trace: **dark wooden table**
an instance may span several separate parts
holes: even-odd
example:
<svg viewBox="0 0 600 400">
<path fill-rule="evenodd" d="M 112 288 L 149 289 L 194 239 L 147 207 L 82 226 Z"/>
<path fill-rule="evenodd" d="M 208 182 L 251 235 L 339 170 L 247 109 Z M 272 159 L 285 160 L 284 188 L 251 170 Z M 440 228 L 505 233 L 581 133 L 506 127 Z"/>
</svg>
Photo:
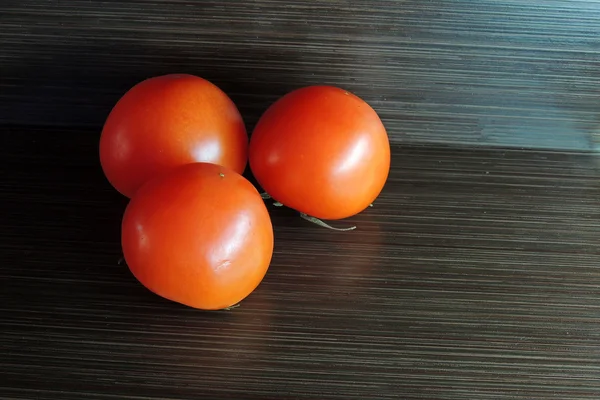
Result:
<svg viewBox="0 0 600 400">
<path fill-rule="evenodd" d="M 4 129 L 2 137 L 14 138 L 0 147 L 1 160 L 0 279 L 0 399 L 196 399 L 200 398 L 269 399 L 293 398 L 304 399 L 600 399 L 600 160 L 593 154 L 420 146 L 393 147 L 393 169 L 387 185 L 374 207 L 347 222 L 358 225 L 356 232 L 331 232 L 303 221 L 288 209 L 271 208 L 277 242 L 271 267 L 262 285 L 233 311 L 202 312 L 171 303 L 149 293 L 133 279 L 126 266 L 120 265 L 119 224 L 126 201 L 107 184 L 98 165 L 96 134 L 83 130 L 26 129 L 15 127 Z"/>
<path fill-rule="evenodd" d="M 206 398 L 247 399 L 424 399 L 429 400 L 600 399 L 600 155 L 600 111 L 600 0 L 461 0 L 288 0 L 204 1 L 184 0 L 1 0 L 0 9 L 0 400 L 186 400 Z M 379 112 L 393 142 L 393 168 L 388 184 L 373 208 L 341 224 L 357 224 L 356 232 L 333 232 L 307 223 L 290 210 L 270 207 L 276 235 L 275 255 L 262 285 L 234 311 L 200 312 L 152 296 L 120 263 L 120 221 L 127 201 L 108 185 L 98 163 L 98 139 L 103 121 L 120 95 L 143 78 L 173 72 L 193 73 L 217 83 L 238 105 L 249 130 L 269 104 L 291 89 L 312 84 L 336 84 L 362 97 Z"/>
</svg>

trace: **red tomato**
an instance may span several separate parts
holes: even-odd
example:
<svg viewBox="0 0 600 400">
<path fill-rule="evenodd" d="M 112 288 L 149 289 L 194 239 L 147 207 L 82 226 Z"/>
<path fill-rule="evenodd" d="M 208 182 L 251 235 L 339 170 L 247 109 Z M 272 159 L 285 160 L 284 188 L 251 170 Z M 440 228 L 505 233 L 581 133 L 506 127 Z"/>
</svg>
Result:
<svg viewBox="0 0 600 400">
<path fill-rule="evenodd" d="M 122 222 L 122 246 L 125 260 L 133 275 L 149 290 L 163 297 L 195 308 L 211 310 L 224 308 L 234 305 L 249 295 L 260 283 L 266 274 L 272 257 L 274 241 L 272 224 L 265 204 L 257 190 L 246 178 L 225 167 L 207 163 L 193 163 L 175 168 L 169 172 L 149 181 L 138 190 L 127 207 Z"/>
<path fill-rule="evenodd" d="M 314 217 L 325 219 L 340 219 L 354 215 L 365 209 L 378 197 L 388 177 L 390 166 L 390 146 L 386 131 L 376 112 L 362 99 L 344 90 L 329 86 L 311 86 L 296 90 L 284 96 L 276 102 L 263 114 L 250 138 L 249 159 L 251 169 L 259 184 L 276 200 L 289 207 Z"/>
<path fill-rule="evenodd" d="M 100 161 L 106 177 L 116 189 L 127 197 L 131 197 L 142 184 L 156 175 L 183 164 L 195 162 L 210 162 L 228 167 L 239 173 L 244 171 L 247 161 L 248 136 L 240 113 L 229 97 L 211 82 L 195 76 L 180 74 L 172 74 L 148 79 L 134 86 L 117 102 L 106 120 L 100 139 Z"/>
</svg>

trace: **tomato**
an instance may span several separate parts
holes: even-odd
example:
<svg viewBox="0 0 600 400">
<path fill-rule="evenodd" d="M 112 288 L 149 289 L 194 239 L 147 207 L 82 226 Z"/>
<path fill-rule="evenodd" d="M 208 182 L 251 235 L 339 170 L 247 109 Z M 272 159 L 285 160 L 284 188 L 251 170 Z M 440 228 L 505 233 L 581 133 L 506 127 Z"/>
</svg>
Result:
<svg viewBox="0 0 600 400">
<path fill-rule="evenodd" d="M 125 93 L 110 112 L 102 131 L 100 142 L 100 162 L 107 179 L 123 195 L 131 197 L 142 184 L 152 177 L 180 165 L 195 162 L 209 162 L 225 166 L 239 173 L 243 172 L 247 163 L 248 136 L 241 115 L 232 100 L 215 85 L 204 79 L 192 75 L 171 74 L 151 78 L 139 83 Z"/>
<path fill-rule="evenodd" d="M 178 167 L 145 183 L 132 198 L 125 211 L 122 222 L 122 245 L 124 258 L 131 272 L 146 288 L 164 298 L 196 308 L 210 310 L 221 309 L 234 305 L 249 295 L 262 281 L 268 269 L 272 257 L 274 242 L 272 225 L 268 211 L 258 191 L 247 179 L 230 169 L 210 163 L 193 163 Z"/>
<path fill-rule="evenodd" d="M 382 190 L 389 174 L 390 164 L 390 147 L 386 129 L 377 114 L 364 100 L 340 88 L 329 86 L 309 86 L 290 92 L 271 105 L 259 120 L 250 138 L 249 159 L 251 171 L 262 188 L 277 201 L 289 207 L 314 217 L 333 220 L 349 217 L 362 211 L 376 199 Z"/>
</svg>

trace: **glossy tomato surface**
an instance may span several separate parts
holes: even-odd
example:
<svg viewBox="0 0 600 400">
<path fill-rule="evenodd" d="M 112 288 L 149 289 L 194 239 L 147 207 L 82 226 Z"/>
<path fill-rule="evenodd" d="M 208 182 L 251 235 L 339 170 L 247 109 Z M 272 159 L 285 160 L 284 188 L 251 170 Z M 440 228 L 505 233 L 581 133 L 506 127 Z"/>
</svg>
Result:
<svg viewBox="0 0 600 400">
<path fill-rule="evenodd" d="M 362 211 L 378 197 L 386 182 L 390 167 L 390 146 L 386 130 L 376 112 L 362 99 L 340 88 L 328 86 L 310 86 L 293 91 L 276 101 L 261 117 L 250 138 L 249 159 L 251 170 L 259 183 L 273 198 L 287 206 L 314 217 L 325 219 L 340 219 L 354 215 Z"/>
<path fill-rule="evenodd" d="M 100 161 L 106 177 L 116 189 L 127 197 L 131 197 L 140 186 L 149 179 L 179 165 L 195 162 L 208 162 L 223 165 L 240 173 L 244 171 L 247 161 L 248 136 L 241 116 L 236 106 L 226 94 L 209 81 L 192 75 L 172 74 L 148 79 L 134 86 L 119 100 L 110 113 L 103 128 L 100 141 Z"/>
<path fill-rule="evenodd" d="M 194 163 L 181 166 L 148 182 L 134 196 L 127 207 L 122 222 L 122 246 L 126 262 L 134 276 L 148 289 L 165 298 L 196 308 L 210 310 L 226 308 L 237 303 L 249 295 L 260 284 L 268 269 L 273 251 L 273 230 L 269 214 L 259 193 L 249 181 L 234 171 L 218 165 L 206 163 Z"/>
</svg>

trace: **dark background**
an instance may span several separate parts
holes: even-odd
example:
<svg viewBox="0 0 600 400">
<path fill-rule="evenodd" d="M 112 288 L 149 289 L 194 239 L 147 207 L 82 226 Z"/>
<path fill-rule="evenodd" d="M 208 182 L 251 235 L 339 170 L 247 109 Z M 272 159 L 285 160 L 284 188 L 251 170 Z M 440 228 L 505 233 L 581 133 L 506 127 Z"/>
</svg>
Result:
<svg viewBox="0 0 600 400">
<path fill-rule="evenodd" d="M 72 0 L 68 1 L 4 0 L 0 6 L 0 102 L 0 123 L 90 127 L 96 134 L 115 101 L 136 82 L 161 73 L 186 72 L 205 77 L 222 87 L 239 105 L 250 130 L 263 110 L 279 96 L 299 86 L 324 83 L 342 86 L 364 98 L 379 112 L 395 143 L 434 142 L 590 150 L 597 127 L 600 104 L 600 6 L 596 1 L 463 0 L 349 1 L 122 1 Z"/>
<path fill-rule="evenodd" d="M 465 0 L 349 1 L 75 1 L 1 0 L 0 9 L 0 400 L 187 400 L 204 398 L 352 400 L 377 399 L 472 400 L 525 399 L 600 400 L 600 159 L 598 155 L 600 94 L 600 1 Z M 302 85 L 336 84 L 363 97 L 381 114 L 392 142 L 392 169 L 386 186 L 372 208 L 336 226 L 358 225 L 354 232 L 333 232 L 307 223 L 291 210 L 269 206 L 276 242 L 272 264 L 261 286 L 232 311 L 201 312 L 165 300 L 144 289 L 121 262 L 120 223 L 127 200 L 110 187 L 98 164 L 98 141 L 102 125 L 113 104 L 130 87 L 146 77 L 184 71 L 213 80 L 237 102 L 250 131 L 261 113 L 279 96 Z"/>
</svg>

